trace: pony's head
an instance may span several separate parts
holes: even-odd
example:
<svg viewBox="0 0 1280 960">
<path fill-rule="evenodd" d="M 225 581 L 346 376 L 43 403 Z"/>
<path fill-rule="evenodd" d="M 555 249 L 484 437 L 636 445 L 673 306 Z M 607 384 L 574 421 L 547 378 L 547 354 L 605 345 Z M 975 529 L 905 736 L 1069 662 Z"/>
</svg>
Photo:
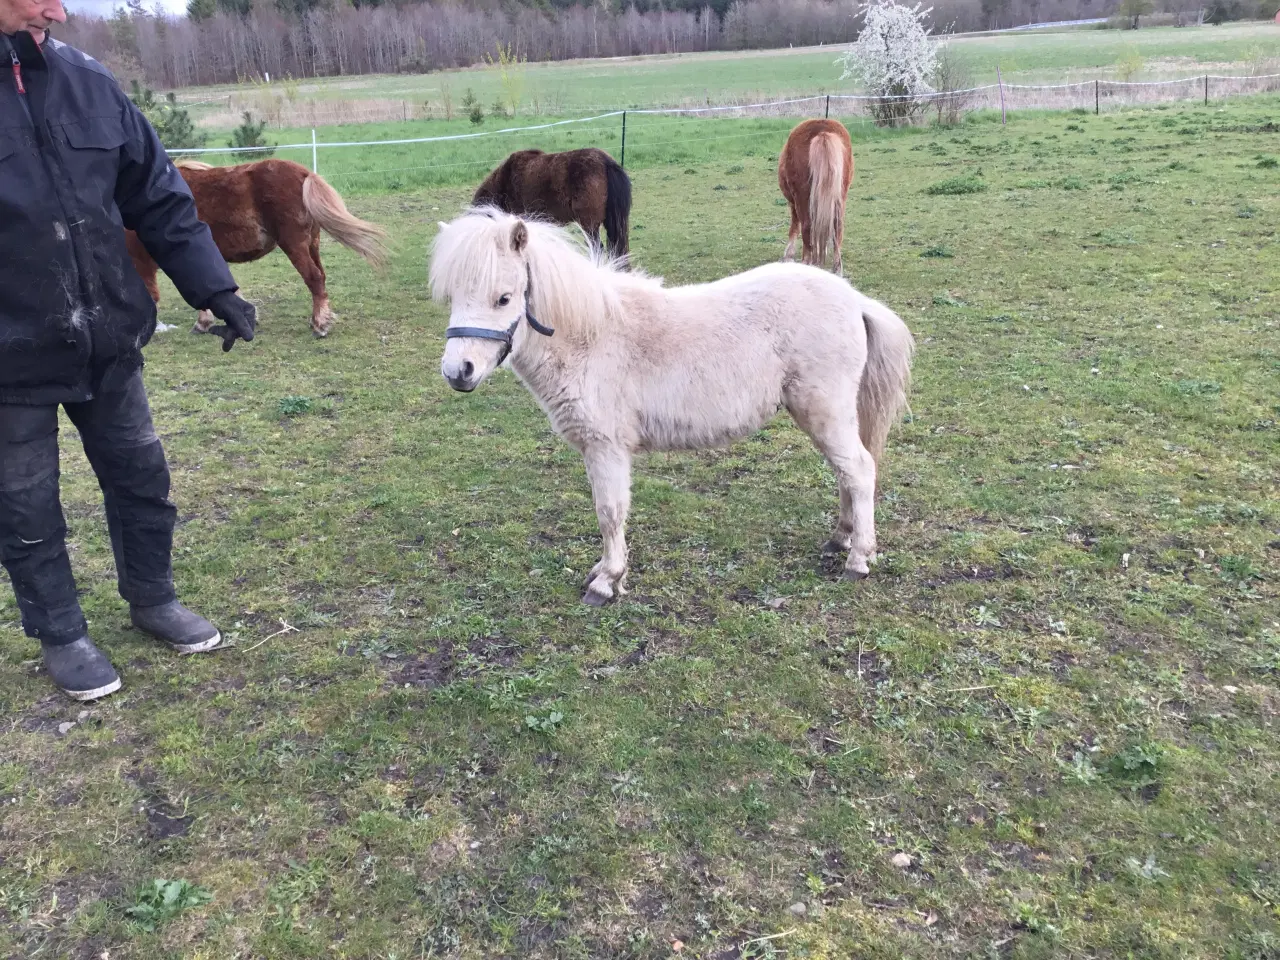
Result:
<svg viewBox="0 0 1280 960">
<path fill-rule="evenodd" d="M 430 283 L 434 300 L 450 300 L 449 334 L 441 364 L 441 373 L 454 389 L 469 393 L 500 365 L 520 337 L 527 335 L 520 321 L 525 318 L 530 281 L 528 261 L 529 227 L 524 221 L 491 208 L 483 208 L 442 226 L 434 244 L 430 268 Z"/>
<path fill-rule="evenodd" d="M 599 270 L 559 227 L 536 220 L 525 220 L 490 207 L 474 208 L 448 224 L 442 224 L 433 245 L 429 277 L 433 299 L 452 304 L 441 373 L 456 390 L 468 392 L 476 388 L 510 353 L 518 359 L 531 338 L 540 338 L 537 321 L 525 317 L 539 317 L 554 327 L 565 327 L 562 335 L 575 338 L 592 335 L 593 322 L 608 315 L 614 298 L 605 285 L 596 281 Z"/>
</svg>

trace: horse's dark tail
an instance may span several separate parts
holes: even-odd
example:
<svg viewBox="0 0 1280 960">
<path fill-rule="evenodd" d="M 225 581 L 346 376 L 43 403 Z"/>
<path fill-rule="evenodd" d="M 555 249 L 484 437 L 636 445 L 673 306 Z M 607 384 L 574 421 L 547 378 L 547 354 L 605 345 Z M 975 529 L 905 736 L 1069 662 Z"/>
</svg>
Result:
<svg viewBox="0 0 1280 960">
<path fill-rule="evenodd" d="M 604 222 L 604 227 L 608 240 L 608 247 L 611 258 L 618 259 L 625 258 L 629 252 L 629 217 L 632 200 L 632 188 L 630 179 L 621 166 L 611 157 L 605 157 L 605 168 L 607 188 Z"/>
</svg>

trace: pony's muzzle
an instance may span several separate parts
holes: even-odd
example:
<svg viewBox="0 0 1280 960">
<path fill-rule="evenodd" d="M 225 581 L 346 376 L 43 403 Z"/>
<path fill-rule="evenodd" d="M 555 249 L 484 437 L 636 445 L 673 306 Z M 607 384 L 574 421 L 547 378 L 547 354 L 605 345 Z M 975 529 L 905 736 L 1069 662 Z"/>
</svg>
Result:
<svg viewBox="0 0 1280 960">
<path fill-rule="evenodd" d="M 452 375 L 448 373 L 444 374 L 446 380 L 454 390 L 466 393 L 472 392 L 480 382 L 475 377 L 475 365 L 469 360 L 462 363 L 457 373 Z"/>
<path fill-rule="evenodd" d="M 499 344 L 492 344 L 467 338 L 448 340 L 441 364 L 441 375 L 455 391 L 467 393 L 474 391 L 492 372 L 500 359 Z"/>
</svg>

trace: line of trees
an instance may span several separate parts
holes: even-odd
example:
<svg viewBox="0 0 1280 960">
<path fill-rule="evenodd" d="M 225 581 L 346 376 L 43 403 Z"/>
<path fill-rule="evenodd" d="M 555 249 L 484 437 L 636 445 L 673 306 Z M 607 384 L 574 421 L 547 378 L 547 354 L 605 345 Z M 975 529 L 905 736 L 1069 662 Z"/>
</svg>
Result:
<svg viewBox="0 0 1280 960">
<path fill-rule="evenodd" d="M 850 43 L 856 38 L 861 21 L 856 3 L 840 0 L 641 0 L 617 10 L 606 0 L 565 5 L 565 0 L 540 0 L 542 7 L 514 4 L 473 6 L 442 0 L 392 5 L 376 0 L 191 0 L 188 18 L 151 14 L 139 0 L 128 0 L 110 19 L 74 15 L 56 34 L 108 65 L 124 83 L 135 79 L 159 89 L 273 77 L 301 78 L 399 72 L 418 73 L 479 63 L 501 43 L 531 61 Z M 929 18 L 933 30 L 971 31 L 1043 21 L 1110 16 L 1122 0 L 936 0 Z M 1160 6 L 1199 4 L 1202 0 L 1160 0 Z M 1266 4 L 1276 0 L 1212 0 L 1217 3 Z"/>
</svg>

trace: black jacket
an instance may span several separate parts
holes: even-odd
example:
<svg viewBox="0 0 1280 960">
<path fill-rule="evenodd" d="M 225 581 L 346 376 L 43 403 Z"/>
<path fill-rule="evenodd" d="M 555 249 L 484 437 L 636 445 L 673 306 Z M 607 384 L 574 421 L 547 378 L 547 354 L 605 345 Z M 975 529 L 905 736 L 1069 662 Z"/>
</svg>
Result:
<svg viewBox="0 0 1280 960">
<path fill-rule="evenodd" d="M 141 351 L 155 330 L 156 309 L 126 251 L 124 227 L 132 228 L 190 306 L 202 309 L 213 295 L 237 287 L 206 226 L 198 220 L 192 193 L 171 163 L 152 127 L 121 90 L 109 71 L 84 53 L 50 38 L 39 48 L 27 32 L 0 36 L 0 403 L 49 404 L 89 400 L 104 377 L 131 372 L 142 364 Z M 15 57 L 20 68 L 22 93 L 12 65 Z"/>
</svg>

